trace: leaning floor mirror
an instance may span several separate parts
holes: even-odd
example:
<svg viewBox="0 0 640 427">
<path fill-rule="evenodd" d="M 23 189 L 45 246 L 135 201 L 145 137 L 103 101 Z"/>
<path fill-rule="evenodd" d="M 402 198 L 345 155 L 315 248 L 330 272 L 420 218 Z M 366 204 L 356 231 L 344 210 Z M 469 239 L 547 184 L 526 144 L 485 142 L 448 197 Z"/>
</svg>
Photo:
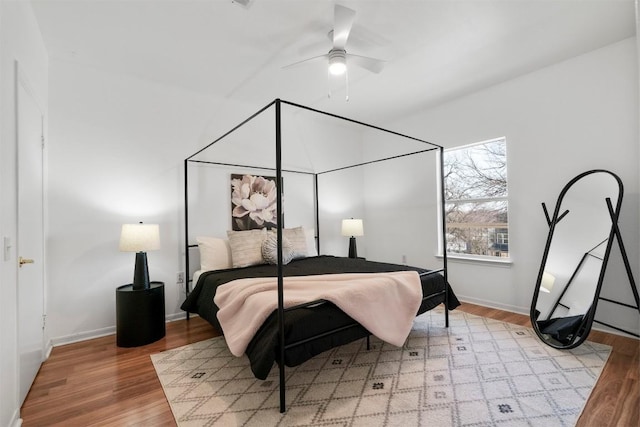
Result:
<svg viewBox="0 0 640 427">
<path fill-rule="evenodd" d="M 542 206 L 549 226 L 549 231 L 532 301 L 530 315 L 533 328 L 542 341 L 555 348 L 568 349 L 576 347 L 586 340 L 594 321 L 632 335 L 636 334 L 596 320 L 595 315 L 600 294 L 613 243 L 618 243 L 636 305 L 606 299 L 627 309 L 634 309 L 640 313 L 638 292 L 636 287 L 618 226 L 618 219 L 623 196 L 623 183 L 617 175 L 607 170 L 590 170 L 575 177 L 562 189 L 551 217 L 544 202 Z"/>
</svg>

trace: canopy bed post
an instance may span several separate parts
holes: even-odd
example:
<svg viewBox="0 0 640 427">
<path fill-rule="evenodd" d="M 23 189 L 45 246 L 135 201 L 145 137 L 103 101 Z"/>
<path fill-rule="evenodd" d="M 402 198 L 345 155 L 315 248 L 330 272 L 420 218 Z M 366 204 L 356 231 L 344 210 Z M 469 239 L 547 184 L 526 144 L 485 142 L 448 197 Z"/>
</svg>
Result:
<svg viewBox="0 0 640 427">
<path fill-rule="evenodd" d="M 188 211 L 188 166 L 189 162 L 187 158 L 184 161 L 184 195 L 185 217 L 185 247 L 184 245 L 185 253 L 185 278 L 184 282 L 185 288 L 185 297 L 189 294 L 189 271 L 190 266 L 189 245 L 189 225 L 188 220 L 189 216 Z M 190 314 L 188 310 L 186 313 L 186 319 L 189 320 L 190 318 Z"/>
<path fill-rule="evenodd" d="M 319 216 L 319 204 L 318 181 L 318 173 L 314 173 L 314 192 L 315 214 L 315 238 L 314 242 L 316 247 L 317 254 L 320 254 L 320 249 Z"/>
<path fill-rule="evenodd" d="M 280 404 L 280 412 L 284 413 L 286 409 L 285 398 L 285 347 L 284 324 L 284 305 L 283 282 L 283 267 L 282 262 L 283 258 L 282 241 L 282 178 L 281 147 L 281 103 L 280 99 L 275 99 L 275 139 L 276 161 L 276 193 L 277 197 L 276 201 L 277 213 L 277 257 L 278 261 L 277 268 L 278 279 L 277 283 L 278 287 L 278 313 L 279 347 L 279 382 Z"/>
<path fill-rule="evenodd" d="M 443 261 L 443 275 L 445 283 L 448 283 L 447 254 L 446 223 L 445 194 L 445 182 L 444 159 L 444 148 L 440 145 L 439 151 L 440 187 L 440 197 L 441 201 L 440 205 L 441 209 L 440 213 L 442 218 L 441 230 Z M 448 293 L 445 289 L 445 300 L 444 304 L 445 308 L 445 326 L 449 328 L 449 309 L 448 311 L 449 303 Z"/>
</svg>

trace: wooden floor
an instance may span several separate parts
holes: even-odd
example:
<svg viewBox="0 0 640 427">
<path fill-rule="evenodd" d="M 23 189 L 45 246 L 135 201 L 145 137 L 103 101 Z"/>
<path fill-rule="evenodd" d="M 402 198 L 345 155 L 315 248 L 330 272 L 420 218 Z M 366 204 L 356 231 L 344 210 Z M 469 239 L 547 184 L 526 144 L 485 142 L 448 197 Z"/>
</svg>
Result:
<svg viewBox="0 0 640 427">
<path fill-rule="evenodd" d="M 217 335 L 212 327 L 200 318 L 193 318 L 188 322 L 184 320 L 168 323 L 166 337 L 149 345 L 130 349 L 116 347 L 115 335 L 54 348 L 50 357 L 42 366 L 22 408 L 23 426 L 87 426 L 91 425 L 128 426 L 175 426 L 175 422 L 149 357 L 152 354 L 209 338 Z M 578 422 L 577 426 L 638 426 L 640 418 L 640 398 L 639 365 L 640 341 L 594 331 L 588 339 L 613 346 L 613 352 Z M 460 309 L 470 313 L 511 323 L 530 326 L 529 319 L 525 316 L 465 303 Z"/>
</svg>

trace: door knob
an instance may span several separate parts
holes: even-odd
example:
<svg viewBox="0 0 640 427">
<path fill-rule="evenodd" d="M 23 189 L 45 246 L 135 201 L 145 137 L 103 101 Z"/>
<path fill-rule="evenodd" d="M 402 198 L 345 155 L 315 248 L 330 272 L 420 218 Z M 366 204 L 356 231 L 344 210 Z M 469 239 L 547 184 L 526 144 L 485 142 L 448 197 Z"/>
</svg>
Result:
<svg viewBox="0 0 640 427">
<path fill-rule="evenodd" d="M 19 266 L 22 267 L 22 265 L 27 264 L 33 264 L 34 262 L 34 260 L 33 259 L 29 259 L 21 257 L 19 257 Z"/>
</svg>

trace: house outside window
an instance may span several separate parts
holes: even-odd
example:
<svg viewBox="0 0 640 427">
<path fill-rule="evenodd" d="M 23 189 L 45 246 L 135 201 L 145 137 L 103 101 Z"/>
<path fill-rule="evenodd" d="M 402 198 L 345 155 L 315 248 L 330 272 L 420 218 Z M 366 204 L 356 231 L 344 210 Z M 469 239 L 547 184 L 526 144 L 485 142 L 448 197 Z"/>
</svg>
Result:
<svg viewBox="0 0 640 427">
<path fill-rule="evenodd" d="M 507 154 L 505 137 L 445 150 L 444 155 L 445 217 L 447 245 L 446 250 L 448 254 L 466 256 L 477 258 L 509 258 L 509 252 L 507 169 Z"/>
</svg>

